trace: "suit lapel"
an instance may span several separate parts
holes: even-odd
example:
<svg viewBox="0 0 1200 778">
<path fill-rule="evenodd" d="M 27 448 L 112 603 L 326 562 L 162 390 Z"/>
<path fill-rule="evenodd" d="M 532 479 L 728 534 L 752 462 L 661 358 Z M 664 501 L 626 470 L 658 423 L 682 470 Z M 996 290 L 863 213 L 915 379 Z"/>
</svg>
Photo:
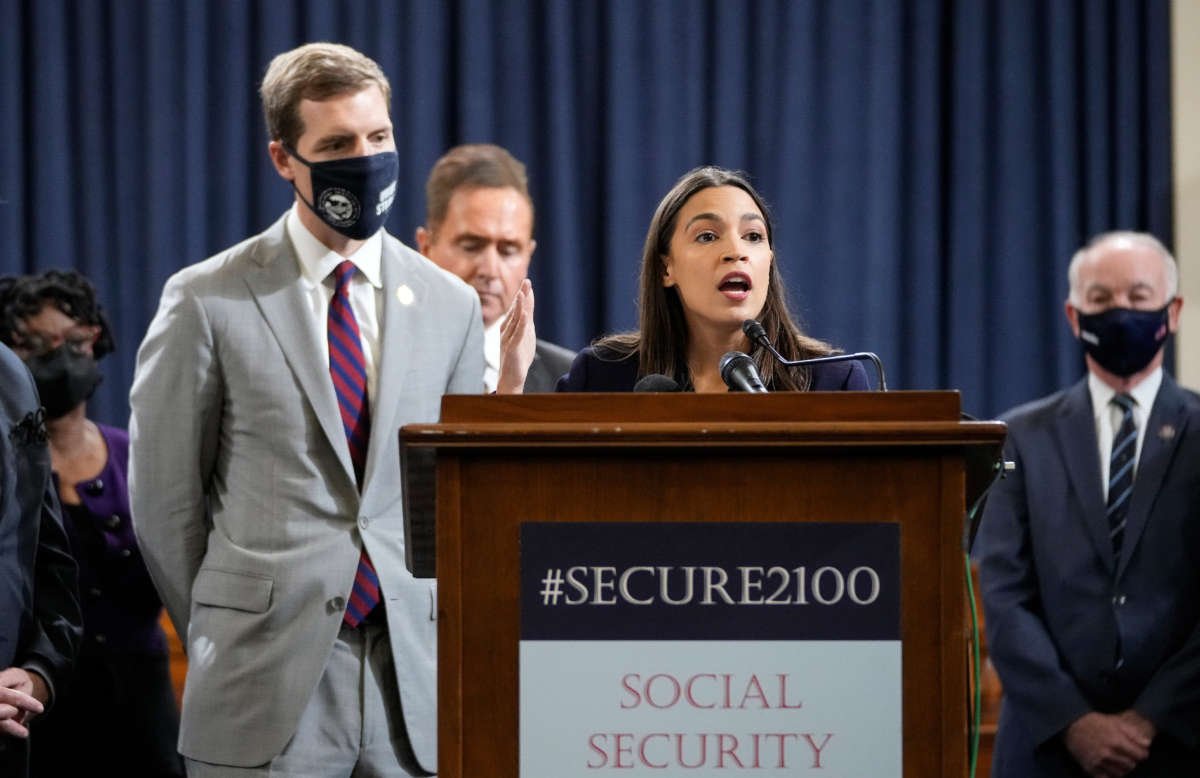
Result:
<svg viewBox="0 0 1200 778">
<path fill-rule="evenodd" d="M 548 390 L 543 388 L 549 381 L 552 389 L 552 381 L 558 377 L 549 377 L 549 370 L 539 352 L 535 350 L 534 356 L 529 368 L 525 385 L 527 390 L 540 392 Z"/>
<path fill-rule="evenodd" d="M 247 274 L 246 283 L 258 306 L 315 413 L 320 425 L 350 480 L 354 482 L 354 471 L 327 365 L 323 356 L 328 347 L 322 340 L 305 299 L 298 261 L 286 235 L 284 216 L 268 230 L 254 257 L 259 272 Z"/>
<path fill-rule="evenodd" d="M 380 362 L 378 368 L 377 389 L 363 492 L 366 496 L 380 461 L 396 433 L 397 396 L 404 390 L 409 372 L 419 367 L 411 364 L 412 349 L 406 347 L 406 341 L 417 331 L 414 322 L 425 300 L 426 287 L 417 274 L 406 272 L 408 262 L 397 249 L 394 240 L 384 234 L 381 264 L 381 278 L 382 282 L 379 329 L 380 333 Z M 382 467 L 394 469 L 400 467 L 398 461 L 382 463 Z"/>
<path fill-rule="evenodd" d="M 1127 520 L 1122 552 L 1117 573 L 1118 577 L 1123 573 L 1144 530 L 1152 507 L 1179 442 L 1183 437 L 1187 416 L 1182 393 L 1172 379 L 1164 373 L 1162 383 L 1149 415 L 1138 462 Z"/>
<path fill-rule="evenodd" d="M 1090 396 L 1085 378 L 1069 390 L 1064 398 L 1058 422 L 1055 427 L 1055 435 L 1072 487 L 1082 507 L 1081 519 L 1097 554 L 1103 559 L 1108 570 L 1114 570 L 1114 561 L 1102 491 L 1098 444 Z"/>
</svg>

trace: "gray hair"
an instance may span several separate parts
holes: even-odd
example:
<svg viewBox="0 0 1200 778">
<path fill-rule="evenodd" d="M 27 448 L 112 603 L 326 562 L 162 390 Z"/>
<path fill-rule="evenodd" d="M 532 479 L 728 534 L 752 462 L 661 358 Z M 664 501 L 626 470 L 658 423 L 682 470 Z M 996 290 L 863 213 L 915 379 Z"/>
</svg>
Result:
<svg viewBox="0 0 1200 778">
<path fill-rule="evenodd" d="M 1090 252 L 1105 243 L 1123 240 L 1139 244 L 1156 250 L 1163 259 L 1166 282 L 1166 299 L 1171 301 L 1178 293 L 1178 268 L 1176 260 L 1163 243 L 1150 233 L 1124 230 L 1118 230 L 1101 233 L 1091 239 L 1073 255 L 1068 268 L 1069 290 L 1069 299 L 1072 304 L 1078 306 L 1082 301 L 1080 295 L 1082 290 L 1078 288 L 1079 280 L 1079 267 Z"/>
</svg>

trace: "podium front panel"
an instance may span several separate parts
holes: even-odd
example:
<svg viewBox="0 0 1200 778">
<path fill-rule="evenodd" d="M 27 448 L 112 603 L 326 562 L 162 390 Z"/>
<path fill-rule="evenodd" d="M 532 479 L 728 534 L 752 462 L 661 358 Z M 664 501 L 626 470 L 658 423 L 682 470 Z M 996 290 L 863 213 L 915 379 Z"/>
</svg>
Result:
<svg viewBox="0 0 1200 778">
<path fill-rule="evenodd" d="M 438 513 L 440 776 L 519 775 L 520 540 L 523 523 L 703 523 L 756 522 L 884 523 L 899 527 L 901 597 L 903 774 L 910 777 L 966 774 L 966 683 L 964 604 L 960 542 L 964 484 L 962 455 L 952 447 L 906 446 L 901 443 L 887 446 L 706 447 L 522 447 L 446 448 L 438 451 Z M 559 772 L 558 776 L 596 774 L 596 769 Z"/>
</svg>

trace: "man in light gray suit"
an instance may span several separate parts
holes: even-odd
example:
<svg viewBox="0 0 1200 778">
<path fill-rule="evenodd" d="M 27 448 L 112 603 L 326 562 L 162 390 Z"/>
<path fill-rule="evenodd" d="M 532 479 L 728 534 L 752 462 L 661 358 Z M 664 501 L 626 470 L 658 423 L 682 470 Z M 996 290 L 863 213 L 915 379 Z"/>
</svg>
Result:
<svg viewBox="0 0 1200 778">
<path fill-rule="evenodd" d="M 436 585 L 413 578 L 405 568 L 397 430 L 402 424 L 436 421 L 443 393 L 477 393 L 484 383 L 479 299 L 469 289 L 382 231 L 398 175 L 386 77 L 374 62 L 345 45 L 309 44 L 274 58 L 261 85 L 271 160 L 295 191 L 294 206 L 268 230 L 171 277 L 140 350 L 132 393 L 130 484 L 134 522 L 146 561 L 190 658 L 179 741 L 190 775 L 427 775 L 436 772 Z"/>
<path fill-rule="evenodd" d="M 497 390 L 500 378 L 503 327 L 526 276 L 536 243 L 533 237 L 534 212 L 524 165 L 503 148 L 489 144 L 467 144 L 452 148 L 435 163 L 426 184 L 427 225 L 417 228 L 416 241 L 420 252 L 473 286 L 479 296 L 485 330 L 485 382 L 489 391 Z M 553 343 L 537 339 L 533 359 L 523 385 L 524 392 L 554 392 L 557 379 L 569 370 L 576 353 Z M 533 303 L 531 290 L 521 302 Z"/>
</svg>

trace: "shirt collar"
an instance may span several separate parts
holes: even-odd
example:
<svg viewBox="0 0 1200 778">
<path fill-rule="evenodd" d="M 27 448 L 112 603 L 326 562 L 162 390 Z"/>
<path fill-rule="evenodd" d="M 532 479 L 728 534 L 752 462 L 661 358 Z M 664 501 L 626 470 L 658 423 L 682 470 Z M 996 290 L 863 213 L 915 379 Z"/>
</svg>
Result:
<svg viewBox="0 0 1200 778">
<path fill-rule="evenodd" d="M 1137 407 L 1148 414 L 1162 382 L 1164 369 L 1160 366 L 1128 392 L 1136 402 Z M 1088 386 L 1093 405 L 1093 414 L 1097 418 L 1103 413 L 1107 411 L 1116 391 L 1104 382 L 1093 373 L 1089 372 L 1088 377 Z"/>
<path fill-rule="evenodd" d="M 486 365 L 498 371 L 500 361 L 501 339 L 501 333 L 503 324 L 506 318 L 506 314 L 484 330 L 484 353 Z"/>
<path fill-rule="evenodd" d="M 327 247 L 316 238 L 301 221 L 297 210 L 302 206 L 299 202 L 293 204 L 286 221 L 286 229 L 293 246 L 303 276 L 307 282 L 315 286 L 321 285 L 339 263 L 348 258 L 368 282 L 377 289 L 382 288 L 381 270 L 382 252 L 382 228 L 366 240 L 358 251 L 348 257 L 344 257 Z"/>
</svg>

